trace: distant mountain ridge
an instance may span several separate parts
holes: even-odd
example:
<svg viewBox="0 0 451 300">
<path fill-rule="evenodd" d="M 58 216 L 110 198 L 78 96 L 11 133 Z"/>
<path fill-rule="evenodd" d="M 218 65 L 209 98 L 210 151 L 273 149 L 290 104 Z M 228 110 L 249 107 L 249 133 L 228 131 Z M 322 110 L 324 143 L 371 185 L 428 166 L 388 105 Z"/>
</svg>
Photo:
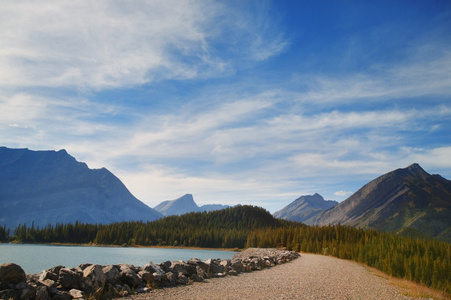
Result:
<svg viewBox="0 0 451 300">
<path fill-rule="evenodd" d="M 15 149 L 0 147 L 0 225 L 5 225 L 9 228 L 13 228 L 20 224 L 43 226 L 50 224 L 74 222 L 76 221 L 90 223 L 107 223 L 138 220 L 152 221 L 163 217 L 160 213 L 147 206 L 132 195 L 121 181 L 107 169 L 89 169 L 85 163 L 79 162 L 64 150 L 56 151 L 34 151 L 26 149 Z"/>
<path fill-rule="evenodd" d="M 322 196 L 317 193 L 313 195 L 305 195 L 298 198 L 288 205 L 282 209 L 274 213 L 274 217 L 287 220 L 305 223 L 305 224 L 310 225 L 314 223 L 319 215 L 323 212 L 337 205 L 338 203 L 337 201 L 329 200 L 325 200 Z"/>
<path fill-rule="evenodd" d="M 368 183 L 347 199 L 336 206 L 322 213 L 314 224 L 318 225 L 339 224 L 367 228 L 373 228 L 405 235 L 424 236 L 434 237 L 446 241 L 451 241 L 451 181 L 437 175 L 431 175 L 423 170 L 419 165 L 415 163 L 403 169 L 398 169 L 381 176 Z"/>
<path fill-rule="evenodd" d="M 176 215 L 181 215 L 192 212 L 212 211 L 217 210 L 228 208 L 230 206 L 216 204 L 204 205 L 199 207 L 195 202 L 193 198 L 192 194 L 186 194 L 181 197 L 174 200 L 170 200 L 164 201 L 154 207 L 154 211 L 155 210 L 159 212 L 165 216 Z"/>
</svg>

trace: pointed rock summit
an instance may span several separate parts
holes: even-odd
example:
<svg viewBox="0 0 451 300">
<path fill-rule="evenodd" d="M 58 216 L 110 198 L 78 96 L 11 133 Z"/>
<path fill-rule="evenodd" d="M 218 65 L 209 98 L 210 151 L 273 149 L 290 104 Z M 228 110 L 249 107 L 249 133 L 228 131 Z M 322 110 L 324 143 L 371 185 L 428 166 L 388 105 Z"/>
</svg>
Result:
<svg viewBox="0 0 451 300">
<path fill-rule="evenodd" d="M 217 210 L 228 208 L 230 206 L 224 205 L 214 204 L 204 205 L 200 207 L 196 204 L 191 194 L 186 194 L 181 197 L 174 200 L 169 200 L 161 202 L 161 203 L 153 208 L 165 216 L 176 215 L 180 215 L 192 212 L 212 211 Z"/>
<path fill-rule="evenodd" d="M 274 213 L 274 217 L 282 219 L 300 222 L 304 223 L 309 225 L 314 223 L 318 215 L 324 211 L 332 207 L 336 206 L 338 202 L 330 200 L 325 200 L 322 196 L 317 193 L 313 195 L 305 195 L 298 198 L 288 205 L 282 209 Z"/>
<path fill-rule="evenodd" d="M 169 200 L 161 202 L 161 203 L 153 208 L 165 216 L 174 215 L 181 215 L 190 212 L 196 212 L 200 209 L 195 202 L 191 194 L 186 194 L 181 197 L 174 200 Z"/>
<path fill-rule="evenodd" d="M 88 223 L 107 223 L 136 220 L 153 221 L 163 216 L 134 197 L 120 180 L 107 169 L 89 169 L 85 163 L 79 162 L 64 150 L 56 151 L 32 151 L 28 149 L 12 149 L 0 146 L 0 225 L 5 225 L 9 228 L 14 228 L 20 224 L 33 225 L 42 227 L 50 224 L 74 222 L 76 221 Z"/>
<path fill-rule="evenodd" d="M 436 237 L 443 240 L 451 241 L 451 181 L 447 180 L 440 176 L 427 174 L 416 162 L 406 168 L 394 170 L 371 181 L 347 199 L 331 209 L 322 213 L 314 224 L 318 225 L 339 224 L 367 228 L 373 228 L 407 235 Z"/>
</svg>

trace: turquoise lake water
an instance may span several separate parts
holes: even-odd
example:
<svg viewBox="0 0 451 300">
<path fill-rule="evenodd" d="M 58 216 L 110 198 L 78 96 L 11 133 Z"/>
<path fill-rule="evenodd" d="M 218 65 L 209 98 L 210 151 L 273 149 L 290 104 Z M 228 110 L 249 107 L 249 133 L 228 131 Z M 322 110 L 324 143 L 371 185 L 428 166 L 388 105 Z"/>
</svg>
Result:
<svg viewBox="0 0 451 300">
<path fill-rule="evenodd" d="M 187 260 L 191 258 L 198 258 L 202 260 L 210 258 L 216 258 L 227 259 L 232 258 L 235 253 L 230 251 L 206 250 L 182 249 L 144 248 L 122 247 L 66 246 L 40 245 L 18 244 L 0 244 L 0 264 L 12 262 L 21 266 L 27 274 L 34 274 L 58 265 L 62 265 L 69 268 L 75 267 L 83 263 L 89 263 L 105 265 L 124 263 L 139 266 L 143 266 L 149 262 L 159 263 L 164 261 Z"/>
</svg>

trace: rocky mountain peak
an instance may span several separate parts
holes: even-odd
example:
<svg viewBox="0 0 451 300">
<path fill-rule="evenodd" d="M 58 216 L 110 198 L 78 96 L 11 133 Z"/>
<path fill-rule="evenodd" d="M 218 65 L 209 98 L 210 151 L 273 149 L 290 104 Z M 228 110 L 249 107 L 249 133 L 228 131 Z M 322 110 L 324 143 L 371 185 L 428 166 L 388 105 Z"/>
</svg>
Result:
<svg viewBox="0 0 451 300">
<path fill-rule="evenodd" d="M 329 200 L 325 200 L 322 196 L 317 193 L 311 195 L 304 195 L 298 198 L 292 202 L 282 209 L 274 213 L 274 217 L 288 220 L 302 222 L 308 224 L 312 224 L 316 219 L 319 214 L 326 210 L 331 208 L 338 204 L 338 202 Z"/>
<path fill-rule="evenodd" d="M 430 174 L 423 170 L 419 164 L 415 163 L 405 168 L 400 168 L 378 177 L 365 185 L 355 193 L 335 207 L 321 214 L 315 225 L 339 224 L 378 229 L 383 231 L 402 232 L 406 230 L 415 231 L 421 234 L 437 237 L 446 240 L 451 240 L 445 229 L 451 227 L 451 182 L 440 176 Z"/>
<path fill-rule="evenodd" d="M 28 149 L 15 149 L 0 147 L 0 225 L 5 225 L 12 228 L 20 224 L 30 225 L 33 221 L 35 225 L 44 226 L 48 224 L 65 223 L 78 221 L 89 223 L 106 223 L 135 220 L 152 221 L 163 216 L 135 198 L 118 178 L 106 169 L 90 169 L 84 162 L 79 162 L 64 150 L 33 151 Z"/>
</svg>

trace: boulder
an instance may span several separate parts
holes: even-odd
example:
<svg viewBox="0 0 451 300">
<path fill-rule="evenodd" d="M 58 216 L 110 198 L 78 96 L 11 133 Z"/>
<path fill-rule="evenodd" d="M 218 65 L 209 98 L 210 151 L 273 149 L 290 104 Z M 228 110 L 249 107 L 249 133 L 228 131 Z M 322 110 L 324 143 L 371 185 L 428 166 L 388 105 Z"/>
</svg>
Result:
<svg viewBox="0 0 451 300">
<path fill-rule="evenodd" d="M 58 291 L 54 296 L 53 294 L 52 300 L 72 300 L 72 297 L 70 293 L 65 291 Z"/>
<path fill-rule="evenodd" d="M 23 300 L 31 300 L 36 298 L 36 289 L 32 287 L 27 285 L 28 286 L 20 290 L 20 299 Z"/>
<path fill-rule="evenodd" d="M 175 273 L 171 272 L 167 272 L 166 275 L 166 280 L 169 285 L 174 285 L 176 281 L 177 277 L 177 275 Z"/>
<path fill-rule="evenodd" d="M 196 267 L 192 265 L 185 263 L 182 261 L 174 261 L 173 263 L 172 261 L 171 268 L 173 273 L 181 274 L 187 277 L 191 276 L 191 275 L 196 273 Z"/>
<path fill-rule="evenodd" d="M 200 263 L 202 263 L 202 261 L 200 259 L 196 258 L 192 258 L 188 260 L 187 263 L 191 265 L 196 266 Z"/>
<path fill-rule="evenodd" d="M 19 300 L 20 298 L 20 291 L 19 291 L 12 289 L 7 289 L 5 290 L 1 290 L 0 293 L 0 299 L 6 299 L 11 300 L 9 299 L 15 300 Z"/>
<path fill-rule="evenodd" d="M 59 272 L 58 282 L 62 287 L 64 290 L 77 289 L 81 289 L 82 278 L 81 274 L 78 273 L 70 269 L 66 268 L 62 268 Z"/>
<path fill-rule="evenodd" d="M 164 262 L 163 262 L 157 265 L 163 270 L 163 271 L 167 273 L 168 272 L 170 271 L 170 267 L 172 263 L 170 261 L 166 261 Z"/>
<path fill-rule="evenodd" d="M 77 267 L 83 271 L 88 267 L 93 265 L 89 263 L 83 263 L 85 264 L 81 264 Z"/>
<path fill-rule="evenodd" d="M 46 279 L 44 280 L 39 282 L 40 285 L 46 288 L 46 292 L 47 291 L 51 294 L 56 294 L 57 290 L 56 286 L 57 286 L 56 282 L 50 279 Z"/>
<path fill-rule="evenodd" d="M 188 284 L 188 277 L 187 277 L 181 273 L 179 273 L 179 275 L 176 280 L 176 283 L 179 284 L 184 285 Z"/>
<path fill-rule="evenodd" d="M 244 267 L 241 260 L 239 259 L 233 259 L 231 262 L 231 263 L 230 267 L 234 270 L 239 273 L 244 271 Z"/>
<path fill-rule="evenodd" d="M 0 266 L 0 282 L 13 283 L 15 284 L 26 281 L 26 276 L 24 271 L 19 265 L 12 263 L 5 263 Z"/>
<path fill-rule="evenodd" d="M 58 279 L 58 275 L 55 273 L 51 272 L 47 270 L 45 270 L 40 273 L 39 274 L 38 280 L 41 281 L 45 281 L 43 280 L 49 279 L 55 281 L 59 280 Z"/>
<path fill-rule="evenodd" d="M 223 273 L 224 271 L 224 267 L 217 264 L 212 259 L 208 259 L 203 262 L 207 265 L 207 270 L 205 270 L 208 274 L 219 273 Z"/>
<path fill-rule="evenodd" d="M 71 289 L 69 292 L 73 299 L 84 299 L 84 295 L 82 291 L 75 289 Z"/>
<path fill-rule="evenodd" d="M 205 279 L 211 278 L 210 277 L 206 271 L 200 267 L 198 265 L 196 268 L 196 274 L 201 277 Z"/>
<path fill-rule="evenodd" d="M 87 267 L 86 267 L 83 272 L 83 277 L 91 279 L 94 289 L 98 289 L 98 288 L 102 287 L 106 279 L 102 269 L 102 266 L 98 265 L 91 265 Z"/>
<path fill-rule="evenodd" d="M 108 265 L 108 266 L 103 267 L 102 271 L 103 271 L 105 277 L 108 284 L 114 285 L 119 281 L 120 275 L 118 268 L 112 265 Z"/>
<path fill-rule="evenodd" d="M 61 265 L 53 267 L 48 270 L 49 272 L 54 273 L 58 275 L 59 275 L 60 270 L 66 267 L 64 266 Z"/>
<path fill-rule="evenodd" d="M 163 268 L 160 267 L 160 265 L 157 265 L 151 262 L 150 262 L 143 267 L 144 271 L 147 271 L 155 275 L 164 276 L 166 272 Z M 167 270 L 169 270 L 166 265 L 165 263 L 164 265 Z"/>
<path fill-rule="evenodd" d="M 194 274 L 190 276 L 189 279 L 194 282 L 200 282 L 204 281 L 204 278 L 198 275 L 198 274 Z"/>
<path fill-rule="evenodd" d="M 148 287 L 151 287 L 155 282 L 156 281 L 154 275 L 150 272 L 145 270 L 138 272 L 138 276 L 141 278 L 143 282 L 145 282 Z"/>
<path fill-rule="evenodd" d="M 140 286 L 142 283 L 141 279 L 138 276 L 132 269 L 125 265 L 121 265 L 121 270 L 119 275 L 120 277 L 120 281 L 125 284 L 129 286 L 129 287 L 133 287 Z"/>
<path fill-rule="evenodd" d="M 44 286 L 38 286 L 36 289 L 36 300 L 47 300 L 49 297 L 48 291 L 46 287 Z"/>
</svg>

